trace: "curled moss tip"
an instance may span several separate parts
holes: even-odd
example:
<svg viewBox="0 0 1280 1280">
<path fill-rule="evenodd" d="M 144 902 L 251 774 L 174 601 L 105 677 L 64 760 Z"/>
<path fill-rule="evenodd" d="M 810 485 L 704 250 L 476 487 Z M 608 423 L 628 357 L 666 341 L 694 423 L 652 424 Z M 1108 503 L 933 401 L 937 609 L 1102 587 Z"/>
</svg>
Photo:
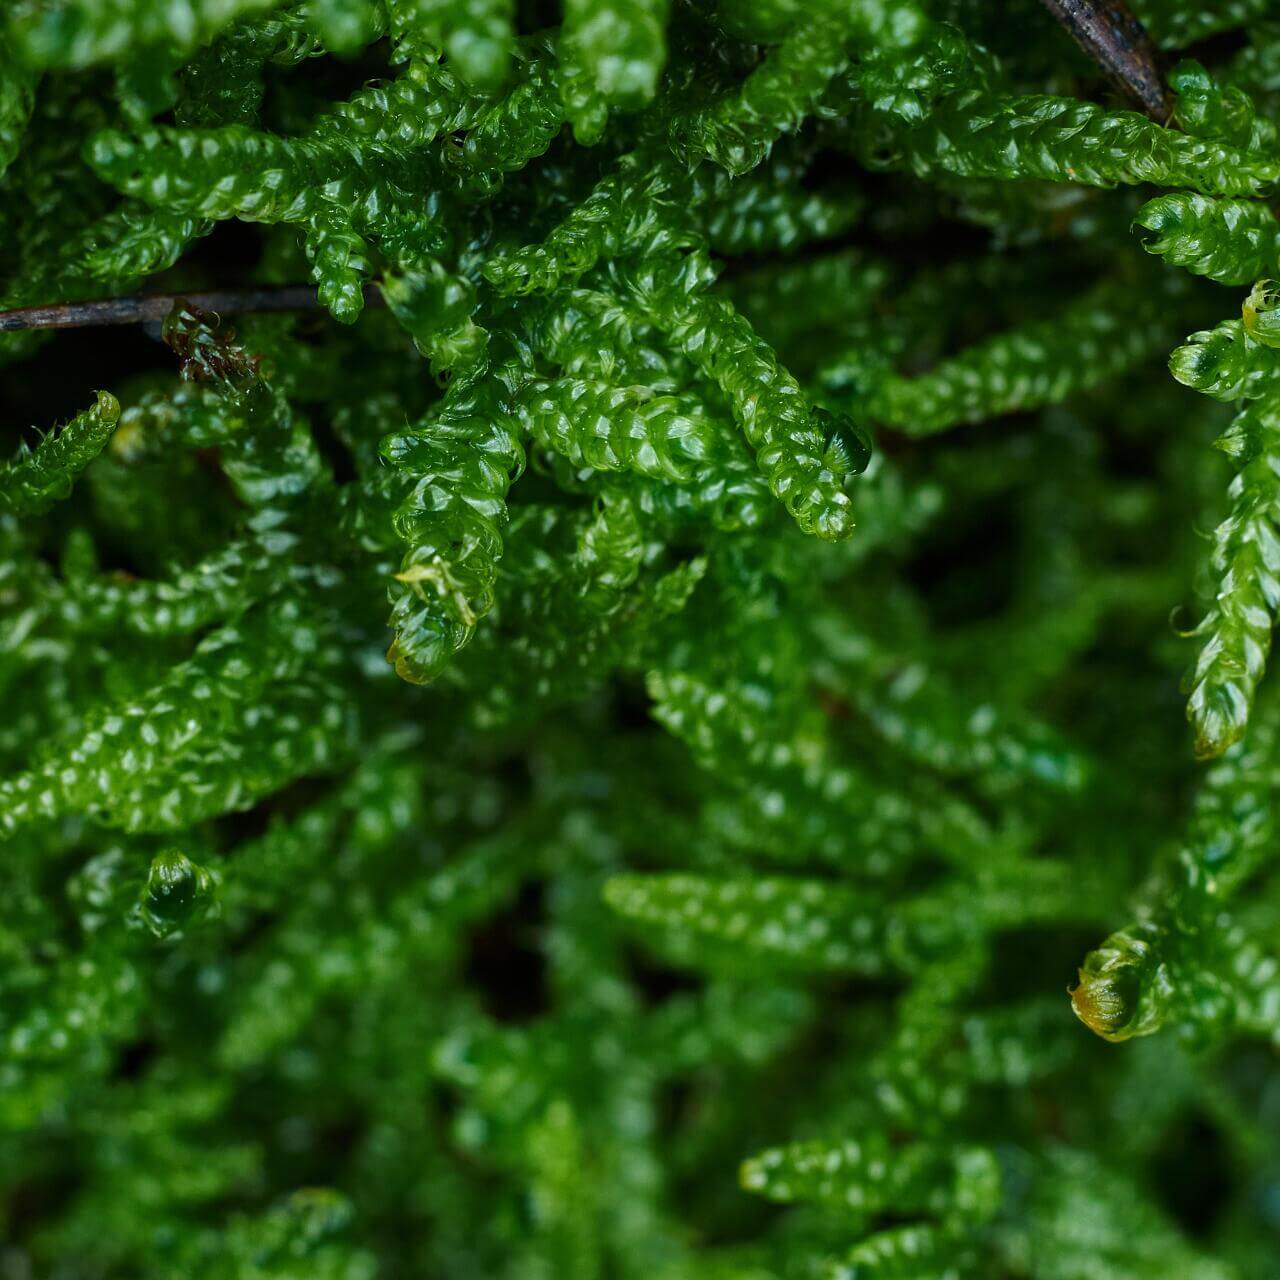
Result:
<svg viewBox="0 0 1280 1280">
<path fill-rule="evenodd" d="M 1102 1038 L 1115 1043 L 1155 1032 L 1163 1024 L 1172 990 L 1167 970 L 1158 949 L 1159 931 L 1152 925 L 1140 925 L 1113 935 L 1099 948 L 1089 953 L 1078 973 L 1078 984 L 1070 993 L 1074 1013 L 1087 1027 Z"/>
<path fill-rule="evenodd" d="M 153 858 L 138 904 L 138 914 L 143 924 L 158 938 L 168 937 L 204 914 L 212 905 L 216 887 L 214 877 L 207 869 L 192 861 L 179 850 L 169 849 Z"/>
<path fill-rule="evenodd" d="M 846 414 L 834 414 L 820 407 L 815 407 L 812 412 L 814 422 L 825 435 L 827 444 L 824 462 L 831 471 L 845 475 L 860 475 L 867 469 L 873 455 L 873 443 L 868 431 Z"/>
<path fill-rule="evenodd" d="M 1242 306 L 1242 314 L 1245 331 L 1255 341 L 1272 348 L 1280 347 L 1280 285 L 1275 280 L 1265 279 L 1257 282 Z"/>
<path fill-rule="evenodd" d="M 1090 975 L 1083 968 L 1078 971 L 1079 984 L 1070 992 L 1074 1013 L 1092 1032 L 1109 1041 L 1118 1042 L 1128 1038 L 1125 1029 L 1132 1019 L 1136 1010 L 1139 990 L 1136 978 L 1131 974 L 1112 974 Z"/>
<path fill-rule="evenodd" d="M 118 399 L 111 393 L 101 389 L 97 393 L 97 411 L 103 422 L 109 425 L 113 425 L 119 420 L 122 410 Z"/>
</svg>

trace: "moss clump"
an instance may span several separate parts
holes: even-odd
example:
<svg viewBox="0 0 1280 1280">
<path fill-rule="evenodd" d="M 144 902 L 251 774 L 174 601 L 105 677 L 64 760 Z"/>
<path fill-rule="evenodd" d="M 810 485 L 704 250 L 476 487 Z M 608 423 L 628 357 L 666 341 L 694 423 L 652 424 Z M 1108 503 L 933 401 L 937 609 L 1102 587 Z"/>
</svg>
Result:
<svg viewBox="0 0 1280 1280">
<path fill-rule="evenodd" d="M 1141 90 L 1172 122 L 1128 110 L 1096 67 L 1036 0 L 20 0 L 0 16 L 0 309 L 222 291 L 232 306 L 175 304 L 160 326 L 0 334 L 0 880 L 0 1271 L 84 1280 L 874 1280 L 879 1277 L 1238 1280 L 1277 1272 L 1275 1089 L 1279 684 L 1266 670 L 1280 595 L 1280 352 L 1275 329 L 1280 33 L 1262 1 L 1134 0 L 1171 69 Z"/>
</svg>

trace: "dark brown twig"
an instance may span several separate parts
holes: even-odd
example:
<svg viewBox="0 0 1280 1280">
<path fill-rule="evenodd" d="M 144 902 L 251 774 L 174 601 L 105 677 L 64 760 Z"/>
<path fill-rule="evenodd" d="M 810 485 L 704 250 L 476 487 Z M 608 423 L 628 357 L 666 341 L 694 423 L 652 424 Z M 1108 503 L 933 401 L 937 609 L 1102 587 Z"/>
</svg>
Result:
<svg viewBox="0 0 1280 1280">
<path fill-rule="evenodd" d="M 22 308 L 0 313 L 0 332 L 36 329 L 59 329 L 163 321 L 179 302 L 189 303 L 201 310 L 221 315 L 252 312 L 272 312 L 319 309 L 321 305 L 314 288 L 307 285 L 256 289 L 230 289 L 199 292 L 146 295 L 91 301 L 62 303 Z M 364 292 L 366 306 L 384 306 L 381 290 L 371 284 Z"/>
<path fill-rule="evenodd" d="M 1104 70 L 1112 81 L 1159 123 L 1167 123 L 1172 113 L 1172 99 L 1160 69 L 1158 52 L 1147 31 L 1121 0 L 1041 0 L 1089 56 Z"/>
</svg>

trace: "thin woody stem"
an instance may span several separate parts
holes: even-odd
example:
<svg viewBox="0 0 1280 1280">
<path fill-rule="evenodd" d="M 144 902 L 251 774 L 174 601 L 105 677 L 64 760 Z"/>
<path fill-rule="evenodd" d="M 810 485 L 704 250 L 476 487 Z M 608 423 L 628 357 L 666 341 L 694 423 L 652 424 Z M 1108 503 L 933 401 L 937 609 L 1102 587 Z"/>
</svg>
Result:
<svg viewBox="0 0 1280 1280">
<path fill-rule="evenodd" d="M 0 332 L 40 329 L 60 329 L 163 321 L 179 302 L 191 304 L 200 310 L 220 314 L 314 310 L 322 308 L 315 289 L 309 286 L 285 286 L 273 288 L 215 290 L 211 291 L 145 295 L 21 308 L 0 313 Z M 364 290 L 365 305 L 376 307 L 384 305 L 381 290 L 371 285 Z"/>
<path fill-rule="evenodd" d="M 1042 0 L 1045 6 L 1068 31 L 1088 56 L 1106 72 L 1109 78 L 1154 119 L 1163 124 L 1169 121 L 1173 108 L 1172 99 L 1161 72 L 1158 51 L 1144 27 L 1121 0 Z"/>
</svg>

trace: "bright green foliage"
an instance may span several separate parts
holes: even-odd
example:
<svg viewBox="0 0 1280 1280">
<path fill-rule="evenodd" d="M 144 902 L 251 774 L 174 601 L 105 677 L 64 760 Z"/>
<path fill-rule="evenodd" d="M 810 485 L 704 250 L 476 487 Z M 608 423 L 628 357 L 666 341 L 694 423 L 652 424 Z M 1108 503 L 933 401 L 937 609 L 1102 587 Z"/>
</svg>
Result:
<svg viewBox="0 0 1280 1280">
<path fill-rule="evenodd" d="M 1280 371 L 1280 364 L 1265 345 L 1256 341 L 1246 329 L 1241 319 L 1220 323 L 1215 329 L 1190 334 L 1185 345 L 1174 350 L 1170 359 L 1170 369 L 1178 381 L 1218 400 L 1229 403 L 1262 398 L 1268 395 Z"/>
<path fill-rule="evenodd" d="M 1196 630 L 1204 639 L 1192 678 L 1188 714 L 1196 729 L 1196 753 L 1204 757 L 1218 756 L 1243 735 L 1254 693 L 1263 674 L 1271 645 L 1271 631 L 1280 603 L 1280 529 L 1280 469 L 1279 402 L 1266 398 L 1240 416 L 1258 431 L 1257 446 L 1227 491 L 1232 511 L 1215 531 L 1211 565 L 1218 585 L 1213 606 Z M 1238 419 L 1232 430 L 1243 431 L 1246 425 Z"/>
<path fill-rule="evenodd" d="M 333 316 L 342 323 L 354 323 L 363 308 L 363 285 L 370 272 L 369 253 L 366 243 L 354 229 L 346 215 L 336 209 L 321 208 L 309 222 L 305 244 L 305 249 L 320 300 Z"/>
<path fill-rule="evenodd" d="M 1018 1171 L 1033 1178 L 1026 1236 L 1010 1240 L 1012 1253 L 1033 1258 L 1037 1274 L 1056 1280 L 1093 1274 L 1174 1274 L 1196 1280 L 1223 1280 L 1232 1273 L 1225 1265 L 1205 1256 L 1170 1229 L 1168 1225 L 1135 1191 L 1130 1181 L 1102 1167 L 1085 1153 L 1052 1147 L 1040 1167 Z"/>
<path fill-rule="evenodd" d="M 0 823 L 6 831 L 69 812 L 92 810 L 102 823 L 130 830 L 180 830 L 200 813 L 220 813 L 250 806 L 259 795 L 327 763 L 342 751 L 349 712 L 325 690 L 324 669 L 303 671 L 320 637 L 309 633 L 302 608 L 287 602 L 250 614 L 245 623 L 213 631 L 187 660 L 140 698 L 103 706 L 62 743 L 51 744 L 41 764 L 0 784 Z M 270 686 L 298 682 L 272 697 Z"/>
<path fill-rule="evenodd" d="M 1224 907 L 1263 867 L 1275 837 L 1276 823 L 1272 810 L 1277 786 L 1277 746 L 1280 717 L 1275 696 L 1270 693 L 1248 741 L 1234 745 L 1206 776 L 1197 797 L 1187 841 L 1171 871 L 1172 884 L 1160 902 L 1137 924 L 1116 934 L 1086 958 L 1073 999 L 1077 1013 L 1090 1027 L 1112 1041 L 1153 1033 L 1168 1023 L 1181 1022 L 1195 1036 L 1211 1039 L 1236 1024 L 1274 1038 L 1280 1037 L 1280 1011 L 1272 984 L 1280 959 L 1275 954 L 1273 920 L 1266 910 L 1256 919 L 1232 920 Z"/>
<path fill-rule="evenodd" d="M 780 1201 L 811 1200 L 857 1217 L 882 1211 L 890 1205 L 914 1213 L 925 1211 L 971 1224 L 991 1216 L 999 1200 L 999 1171 L 993 1154 L 980 1148 L 934 1149 L 925 1144 L 894 1150 L 884 1135 L 878 1134 L 838 1144 L 815 1142 L 766 1151 L 744 1164 L 740 1175 L 744 1187 Z"/>
<path fill-rule="evenodd" d="M 531 385 L 520 407 L 530 435 L 543 448 L 558 453 L 576 466 L 603 471 L 625 471 L 686 484 L 703 464 L 718 456 L 734 457 L 732 428 L 711 418 L 702 402 L 673 395 L 655 395 L 646 387 L 614 387 L 571 378 Z"/>
<path fill-rule="evenodd" d="M 874 898 L 860 903 L 858 894 L 824 882 L 761 878 L 719 881 L 684 874 L 655 877 L 617 877 L 606 884 L 605 901 L 628 918 L 705 934 L 723 944 L 776 956 L 782 961 L 820 972 L 825 970 L 879 973 L 884 968 L 883 903 Z"/>
<path fill-rule="evenodd" d="M 444 52 L 456 66 L 463 79 L 480 87 L 497 87 L 508 73 L 514 35 L 512 27 L 513 0 L 395 0 L 390 6 L 394 20 L 419 54 L 429 49 Z"/>
<path fill-rule="evenodd" d="M 690 192 L 689 179 L 673 167 L 661 153 L 634 150 L 621 157 L 613 171 L 606 175 L 539 244 L 492 258 L 483 267 L 485 277 L 505 296 L 550 291 L 563 283 L 574 283 L 605 257 L 619 256 L 635 247 L 656 249 L 696 242 L 695 233 L 687 224 L 687 203 Z"/>
<path fill-rule="evenodd" d="M 1144 205 L 1134 223 L 1152 233 L 1144 238 L 1145 247 L 1175 265 L 1225 284 L 1243 284 L 1280 270 L 1280 225 L 1264 202 L 1208 197 L 1183 191 L 1160 196 Z"/>
<path fill-rule="evenodd" d="M 439 411 L 416 427 L 386 438 L 383 454 L 413 485 L 394 517 L 396 532 L 410 545 L 398 574 L 392 619 L 397 636 L 388 655 L 402 677 L 419 683 L 437 676 L 455 652 L 469 640 L 478 620 L 491 608 L 501 544 L 501 527 L 507 520 L 505 496 L 516 471 L 523 465 L 523 452 L 512 394 L 501 375 L 488 382 L 483 379 L 486 369 L 454 382 Z"/>
<path fill-rule="evenodd" d="M 302 12 L 307 25 L 326 48 L 340 54 L 350 54 L 383 34 L 382 7 L 376 0 L 310 0 Z"/>
<path fill-rule="evenodd" d="M 848 35 L 844 24 L 819 20 L 798 26 L 734 92 L 686 119 L 677 117 L 671 142 L 678 157 L 688 164 L 707 157 L 735 176 L 748 172 L 764 159 L 776 137 L 795 130 L 814 109 L 831 80 L 847 65 L 843 47 Z"/>
<path fill-rule="evenodd" d="M 177 303 L 163 324 L 7 334 L 0 348 L 0 1053 L 0 1274 L 79 1280 L 1246 1280 L 1277 1275 L 1280 707 L 1270 644 L 1280 605 L 1279 27 L 1262 0 L 1134 0 L 1169 56 L 1170 122 L 1130 112 L 1035 0 L 19 0 L 0 12 L 0 295 L 5 309 L 153 293 L 315 288 L 315 306 L 217 316 Z"/>
<path fill-rule="evenodd" d="M 1250 96 L 1237 86 L 1219 85 L 1198 62 L 1188 60 L 1178 64 L 1170 73 L 1169 82 L 1176 95 L 1175 114 L 1186 132 L 1201 137 L 1219 139 L 1250 150 L 1266 150 L 1274 147 L 1276 140 L 1276 125 L 1258 117 Z"/>
<path fill-rule="evenodd" d="M 1242 322 L 1246 335 L 1256 343 L 1272 349 L 1280 347 L 1280 305 L 1280 291 L 1273 280 L 1259 280 L 1242 306 Z"/>
<path fill-rule="evenodd" d="M 23 55 L 36 65 L 50 67 L 82 67 L 94 62 L 126 59 L 136 48 L 170 43 L 187 50 L 211 39 L 239 18 L 273 8 L 277 0 L 18 0 L 8 21 Z"/>
<path fill-rule="evenodd" d="M 208 908 L 214 892 L 214 880 L 208 870 L 192 862 L 179 851 L 170 850 L 160 854 L 153 860 L 138 902 L 138 915 L 156 937 L 164 938 L 200 917 Z"/>
<path fill-rule="evenodd" d="M 1241 738 L 1270 649 L 1272 624 L 1280 605 L 1280 584 L 1275 580 L 1280 558 L 1276 521 L 1280 496 L 1276 435 L 1280 392 L 1271 388 L 1277 373 L 1272 332 L 1276 298 L 1268 282 L 1260 282 L 1243 305 L 1243 321 L 1226 323 L 1209 332 L 1192 335 L 1190 343 L 1174 352 L 1170 366 L 1178 380 L 1221 400 L 1256 400 L 1239 414 L 1219 444 L 1243 464 L 1228 492 L 1231 510 L 1215 531 L 1211 566 L 1217 586 L 1213 605 L 1196 630 L 1205 639 L 1192 676 L 1188 715 L 1196 729 L 1196 753 L 1203 757 L 1216 757 Z"/>
<path fill-rule="evenodd" d="M 1069 182 L 1105 187 L 1120 184 L 1153 183 L 1220 195 L 1256 195 L 1280 178 L 1280 163 L 1270 151 L 1256 150 L 1164 129 L 1137 113 L 1109 111 L 1090 103 L 1046 96 L 998 97 L 965 94 L 935 110 L 919 128 L 894 133 L 893 142 L 902 149 L 902 161 L 920 177 L 947 174 L 968 178 L 1006 178 Z"/>
<path fill-rule="evenodd" d="M 1135 0 L 1133 10 L 1163 45 L 1179 49 L 1222 31 L 1232 30 L 1267 15 L 1269 0 L 1224 0 L 1220 3 L 1207 3 L 1203 0 Z"/>
<path fill-rule="evenodd" d="M 438 261 L 428 260 L 417 270 L 387 276 L 382 283 L 382 293 L 394 315 L 411 336 L 418 351 L 429 360 L 432 372 L 438 375 L 459 366 L 473 366 L 483 353 L 489 335 L 470 319 L 475 306 L 475 289 L 465 277 L 451 274 Z"/>
<path fill-rule="evenodd" d="M 120 404 L 109 392 L 100 392 L 94 407 L 82 413 L 62 427 L 50 432 L 32 449 L 24 442 L 16 456 L 0 468 L 0 508 L 13 513 L 30 515 L 41 513 L 56 501 L 68 497 L 76 478 L 104 448 L 120 417 Z"/>
<path fill-rule="evenodd" d="M 636 109 L 647 105 L 655 96 L 666 57 L 665 26 L 669 0 L 566 0 L 561 35 L 562 80 L 561 91 L 566 112 L 578 140 L 589 145 L 601 138 L 611 108 Z"/>
<path fill-rule="evenodd" d="M 723 195 L 717 190 L 705 203 L 703 227 L 712 249 L 731 255 L 764 254 L 793 249 L 808 243 L 836 238 L 860 221 L 864 206 L 858 194 L 850 185 L 826 191 L 810 191 L 792 185 L 793 177 L 804 170 L 803 162 L 798 165 L 775 152 L 773 162 L 759 167 L 751 179 L 723 184 Z"/>
<path fill-rule="evenodd" d="M 83 265 L 87 275 L 102 282 L 142 277 L 164 270 L 173 265 L 193 240 L 212 231 L 211 222 L 185 215 L 150 210 L 126 203 L 98 223 L 94 230 L 94 245 L 84 254 Z"/>
<path fill-rule="evenodd" d="M 184 1273 L 210 1280 L 230 1280 L 234 1277 L 258 1280 L 300 1280 L 304 1276 L 322 1280 L 371 1280 L 376 1273 L 376 1260 L 365 1251 L 354 1248 L 340 1238 L 351 1219 L 351 1206 L 344 1198 L 324 1189 L 306 1189 L 293 1193 L 279 1205 L 255 1217 L 243 1215 L 233 1218 L 224 1237 L 196 1238 L 183 1251 Z"/>
<path fill-rule="evenodd" d="M 927 435 L 998 413 L 1033 409 L 1060 402 L 1074 392 L 1116 377 L 1165 348 L 1178 328 L 1169 308 L 1176 302 L 1170 289 L 1157 286 L 1134 297 L 1134 283 L 1121 287 L 1102 285 L 1055 316 L 979 343 L 917 378 L 887 378 L 878 386 L 868 409 L 878 419 L 911 435 Z"/>
<path fill-rule="evenodd" d="M 870 1280 L 913 1277 L 938 1278 L 967 1271 L 970 1258 L 952 1233 L 942 1232 L 932 1225 L 912 1225 L 876 1233 L 857 1245 L 839 1262 L 830 1265 L 826 1273 L 830 1280 Z"/>
<path fill-rule="evenodd" d="M 780 365 L 775 354 L 727 300 L 703 293 L 694 255 L 678 266 L 659 261 L 657 269 L 622 281 L 627 294 L 634 295 L 651 322 L 666 330 L 670 339 L 726 397 L 772 491 L 804 532 L 831 541 L 849 536 L 852 524 L 850 501 L 842 486 L 847 475 L 863 470 L 870 455 L 869 445 L 853 425 L 810 403 L 792 375 Z"/>
</svg>

